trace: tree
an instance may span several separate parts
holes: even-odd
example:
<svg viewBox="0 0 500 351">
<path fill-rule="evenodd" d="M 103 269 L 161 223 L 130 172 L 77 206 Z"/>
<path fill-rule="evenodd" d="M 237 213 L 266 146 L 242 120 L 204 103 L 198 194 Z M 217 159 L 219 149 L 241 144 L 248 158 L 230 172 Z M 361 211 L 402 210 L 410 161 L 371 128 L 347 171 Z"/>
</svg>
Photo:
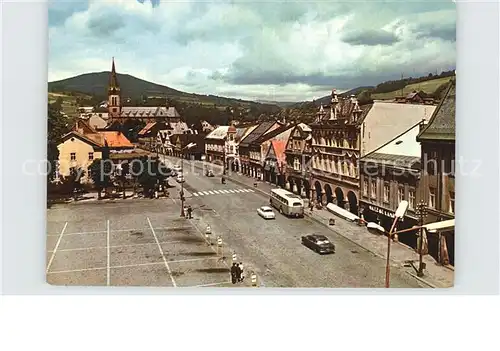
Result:
<svg viewBox="0 0 500 351">
<path fill-rule="evenodd" d="M 372 100 L 370 91 L 364 90 L 357 96 L 358 101 L 360 105 L 368 104 L 373 102 L 373 98 Z"/>
<path fill-rule="evenodd" d="M 55 104 L 48 104 L 48 119 L 47 117 L 48 124 L 47 149 L 48 172 L 47 179 L 47 183 L 53 180 L 55 176 L 55 172 L 57 168 L 57 163 L 59 156 L 59 151 L 57 147 L 60 143 L 63 135 L 69 132 L 70 128 L 70 121 L 62 114 L 59 106 Z"/>
<path fill-rule="evenodd" d="M 98 192 L 98 199 L 101 199 L 101 194 L 102 190 L 106 190 L 111 184 L 111 180 L 110 176 L 111 172 L 111 166 L 110 162 L 105 162 L 101 159 L 95 159 L 89 167 L 90 177 L 95 185 Z"/>
<path fill-rule="evenodd" d="M 85 176 L 85 171 L 81 168 L 71 168 L 70 171 L 69 180 L 70 188 L 73 194 L 74 198 L 75 202 L 78 198 L 78 194 L 82 189 L 81 179 Z"/>
</svg>

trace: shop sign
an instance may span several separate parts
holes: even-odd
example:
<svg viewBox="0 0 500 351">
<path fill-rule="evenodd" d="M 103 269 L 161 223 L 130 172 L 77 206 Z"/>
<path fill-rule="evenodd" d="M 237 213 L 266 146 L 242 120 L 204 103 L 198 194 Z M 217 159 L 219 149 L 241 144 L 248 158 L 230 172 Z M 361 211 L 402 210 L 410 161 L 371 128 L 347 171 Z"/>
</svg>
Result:
<svg viewBox="0 0 500 351">
<path fill-rule="evenodd" d="M 387 216 L 385 217 L 393 218 L 395 217 L 395 213 L 394 212 L 383 209 L 376 206 L 368 205 L 369 209 L 374 212 L 380 214 Z"/>
</svg>

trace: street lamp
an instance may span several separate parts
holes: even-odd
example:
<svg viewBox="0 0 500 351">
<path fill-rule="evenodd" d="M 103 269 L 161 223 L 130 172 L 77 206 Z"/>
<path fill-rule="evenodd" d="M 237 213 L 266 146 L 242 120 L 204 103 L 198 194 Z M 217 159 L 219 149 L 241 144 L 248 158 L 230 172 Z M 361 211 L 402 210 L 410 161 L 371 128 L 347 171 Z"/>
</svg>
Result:
<svg viewBox="0 0 500 351">
<path fill-rule="evenodd" d="M 181 173 L 183 178 L 181 184 L 181 212 L 180 216 L 183 217 L 185 217 L 184 205 L 184 200 L 185 200 L 184 196 L 183 185 L 185 180 L 184 178 L 183 165 L 183 161 L 184 157 L 183 152 L 184 150 L 188 150 L 197 145 L 196 143 L 191 143 L 182 148 L 181 151 Z"/>
<path fill-rule="evenodd" d="M 417 206 L 417 214 L 419 217 L 420 230 L 419 247 L 419 268 L 417 274 L 418 277 L 422 277 L 424 276 L 423 269 L 424 271 L 423 256 L 423 248 L 424 240 L 423 242 L 424 232 L 424 226 L 423 228 L 424 217 L 426 217 L 427 213 L 427 205 L 426 203 L 422 201 Z"/>
<path fill-rule="evenodd" d="M 408 201 L 404 200 L 399 203 L 399 204 L 395 214 L 393 223 L 389 232 L 387 235 L 388 239 L 387 249 L 386 268 L 386 274 L 385 287 L 389 289 L 390 281 L 390 257 L 391 239 L 395 226 L 398 220 L 404 217 L 405 215 L 409 205 Z"/>
</svg>

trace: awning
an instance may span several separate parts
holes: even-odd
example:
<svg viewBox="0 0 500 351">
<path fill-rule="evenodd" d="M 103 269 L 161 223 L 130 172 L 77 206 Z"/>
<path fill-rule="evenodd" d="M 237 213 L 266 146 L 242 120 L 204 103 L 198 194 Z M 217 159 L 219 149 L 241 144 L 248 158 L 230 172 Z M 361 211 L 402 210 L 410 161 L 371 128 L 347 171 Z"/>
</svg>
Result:
<svg viewBox="0 0 500 351">
<path fill-rule="evenodd" d="M 424 225 L 423 226 L 428 232 L 433 233 L 440 231 L 451 230 L 453 230 L 455 226 L 455 219 L 451 219 L 451 220 L 436 222 Z"/>
<path fill-rule="evenodd" d="M 353 221 L 353 222 L 358 220 L 360 218 L 356 215 L 355 215 L 348 211 L 332 203 L 328 203 L 326 207 L 327 207 L 327 210 L 347 220 Z"/>
<path fill-rule="evenodd" d="M 372 222 L 368 222 L 370 223 L 367 223 L 367 229 L 372 229 L 377 230 L 381 232 L 385 232 L 385 229 L 381 226 L 376 223 Z"/>
</svg>

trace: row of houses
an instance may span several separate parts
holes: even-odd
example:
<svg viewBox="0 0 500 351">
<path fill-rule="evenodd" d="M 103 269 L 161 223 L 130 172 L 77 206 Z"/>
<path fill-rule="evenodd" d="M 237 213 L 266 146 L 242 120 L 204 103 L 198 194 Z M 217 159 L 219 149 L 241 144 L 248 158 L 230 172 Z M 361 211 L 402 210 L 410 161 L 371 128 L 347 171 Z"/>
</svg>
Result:
<svg viewBox="0 0 500 351">
<path fill-rule="evenodd" d="M 408 201 L 409 207 L 406 217 L 396 225 L 398 230 L 408 229 L 418 224 L 417 203 L 424 201 L 429 211 L 424 223 L 440 222 L 454 219 L 455 205 L 454 176 L 455 118 L 455 81 L 451 80 L 442 102 L 438 105 L 376 101 L 371 104 L 360 106 L 355 97 L 341 98 L 333 90 L 330 106 L 321 106 L 313 123 L 285 124 L 279 121 L 264 122 L 251 127 L 220 126 L 204 137 L 206 161 L 225 164 L 226 169 L 238 172 L 262 181 L 266 181 L 287 189 L 313 202 L 325 205 L 332 203 L 357 215 L 369 222 L 376 222 L 388 231 L 393 221 L 397 207 L 402 200 Z M 440 261 L 447 264 L 454 261 L 454 224 L 443 228 L 437 236 L 428 238 L 428 247 Z M 416 245 L 415 234 L 401 234 L 401 241 L 412 246 Z"/>
</svg>

